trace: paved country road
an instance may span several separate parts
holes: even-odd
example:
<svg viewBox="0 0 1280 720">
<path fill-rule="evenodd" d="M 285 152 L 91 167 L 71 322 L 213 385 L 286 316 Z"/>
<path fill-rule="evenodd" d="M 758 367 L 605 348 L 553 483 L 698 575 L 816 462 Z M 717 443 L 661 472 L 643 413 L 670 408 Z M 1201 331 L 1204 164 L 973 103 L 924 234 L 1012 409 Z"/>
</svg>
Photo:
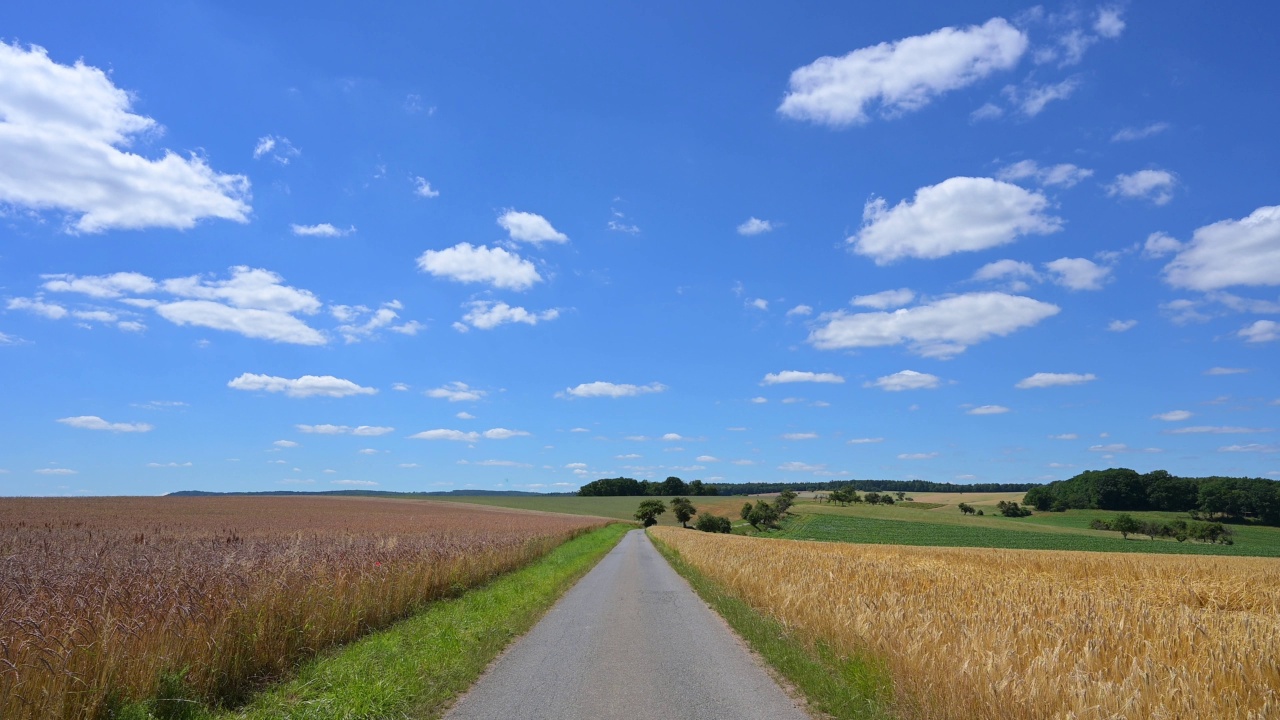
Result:
<svg viewBox="0 0 1280 720">
<path fill-rule="evenodd" d="M 641 530 L 628 533 L 619 544 L 554 606 L 529 634 L 517 642 L 445 717 L 450 720 L 588 720 L 618 718 L 661 718 L 802 720 L 810 717 L 772 679 L 722 621 L 668 565 Z"/>
</svg>

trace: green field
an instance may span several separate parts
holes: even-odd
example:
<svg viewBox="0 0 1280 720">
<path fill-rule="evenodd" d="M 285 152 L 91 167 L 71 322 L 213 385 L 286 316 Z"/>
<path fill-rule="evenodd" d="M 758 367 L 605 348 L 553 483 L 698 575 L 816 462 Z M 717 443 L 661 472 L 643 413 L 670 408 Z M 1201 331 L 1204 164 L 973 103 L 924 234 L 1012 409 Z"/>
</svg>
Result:
<svg viewBox="0 0 1280 720">
<path fill-rule="evenodd" d="M 1037 513 L 1030 517 L 1017 519 L 992 516 L 939 515 L 935 511 L 907 508 L 853 506 L 844 508 L 804 503 L 795 508 L 796 515 L 785 523 L 781 532 L 769 532 L 768 537 L 858 543 L 1083 551 L 1280 557 L 1280 528 L 1253 526 L 1231 526 L 1236 533 L 1234 545 L 1228 546 L 1131 536 L 1127 541 L 1117 533 L 1091 530 L 1088 525 L 1094 518 L 1111 519 L 1119 513 L 1112 511 L 1070 511 L 1063 513 Z M 1173 520 L 1178 513 L 1130 513 L 1141 519 Z"/>
<path fill-rule="evenodd" d="M 668 503 L 672 497 L 588 497 L 566 496 L 537 497 L 517 496 L 449 496 L 431 498 L 431 501 L 455 502 L 486 505 L 499 507 L 602 517 L 625 520 L 634 520 L 634 513 L 644 499 L 657 499 Z M 738 510 L 746 499 L 742 496 L 708 496 L 689 498 L 699 510 L 736 518 Z M 669 510 L 659 517 L 659 525 L 680 525 Z"/>
</svg>

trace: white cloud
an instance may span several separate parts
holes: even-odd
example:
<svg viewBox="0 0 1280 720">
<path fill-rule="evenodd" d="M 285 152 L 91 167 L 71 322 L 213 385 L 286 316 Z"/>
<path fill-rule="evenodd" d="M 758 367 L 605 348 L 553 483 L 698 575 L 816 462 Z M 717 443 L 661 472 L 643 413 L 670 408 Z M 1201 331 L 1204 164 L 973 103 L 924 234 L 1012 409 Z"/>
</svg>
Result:
<svg viewBox="0 0 1280 720">
<path fill-rule="evenodd" d="M 410 390 L 409 384 L 397 382 L 392 384 L 392 389 L 395 391 L 405 392 Z"/>
<path fill-rule="evenodd" d="M 543 280 L 532 263 L 502 248 L 490 248 L 486 246 L 474 246 L 464 242 L 443 250 L 428 250 L 418 258 L 417 263 L 421 270 L 434 276 L 466 283 L 487 283 L 496 288 L 516 290 L 524 290 Z"/>
<path fill-rule="evenodd" d="M 466 442 L 474 442 L 480 439 L 480 434 L 476 432 L 467 432 L 450 429 L 434 429 L 417 433 L 409 437 L 412 439 L 435 440 L 444 440 Z"/>
<path fill-rule="evenodd" d="M 1143 256 L 1150 258 L 1159 258 L 1179 251 L 1183 249 L 1183 244 L 1176 239 L 1163 232 L 1154 232 L 1149 235 L 1144 244 L 1143 249 Z"/>
<path fill-rule="evenodd" d="M 1280 340 L 1280 323 L 1269 320 L 1259 320 L 1239 330 L 1238 335 L 1247 341 L 1256 343 Z"/>
<path fill-rule="evenodd" d="M 882 115 L 890 117 L 921 109 L 942 93 L 971 85 L 995 72 L 1013 69 L 1028 46 L 1027 36 L 1001 18 L 993 18 L 983 25 L 960 28 L 946 27 L 931 33 L 859 49 L 840 57 L 823 57 L 792 72 L 788 92 L 778 110 L 784 116 L 840 127 L 868 122 L 868 107 L 878 103 Z"/>
<path fill-rule="evenodd" d="M 46 475 L 61 476 L 78 474 L 78 471 L 67 468 L 56 467 L 58 468 L 40 468 L 33 471 L 37 474 Z"/>
<path fill-rule="evenodd" d="M 1123 443 L 1113 443 L 1109 444 L 1094 445 L 1089 447 L 1089 451 L 1112 454 L 1121 453 L 1159 453 L 1163 451 L 1158 448 L 1132 448 Z"/>
<path fill-rule="evenodd" d="M 1185 410 L 1175 410 L 1157 414 L 1151 417 L 1154 419 L 1170 422 L 1182 421 L 1188 419 L 1194 415 L 1190 412 Z"/>
<path fill-rule="evenodd" d="M 226 280 L 212 280 L 197 276 L 164 280 L 160 285 L 163 290 L 173 295 L 189 299 L 153 305 L 154 309 L 162 317 L 178 325 L 192 325 L 236 332 L 247 337 L 304 345 L 321 345 L 327 342 L 323 335 L 296 317 L 293 313 L 314 314 L 323 306 L 313 293 L 283 284 L 282 277 L 268 270 L 237 266 L 231 269 L 231 277 Z"/>
<path fill-rule="evenodd" d="M 1138 320 L 1113 320 L 1107 325 L 1107 330 L 1111 332 L 1125 332 L 1133 328 L 1138 324 Z"/>
<path fill-rule="evenodd" d="M 43 302 L 41 298 L 32 299 L 19 297 L 10 299 L 7 304 L 7 310 L 23 310 L 50 319 L 61 319 L 68 315 L 67 309 L 62 306 Z"/>
<path fill-rule="evenodd" d="M 1162 121 L 1150 124 L 1146 126 L 1138 128 L 1130 127 L 1123 128 L 1115 133 L 1111 138 L 1112 142 L 1123 142 L 1134 141 L 1147 138 L 1163 132 L 1170 128 L 1170 123 Z"/>
<path fill-rule="evenodd" d="M 864 208 L 862 230 L 846 240 L 856 253 L 870 257 L 880 266 L 905 258 L 935 259 L 956 253 L 982 250 L 1010 243 L 1022 235 L 1055 233 L 1063 228 L 1061 219 L 1044 213 L 1050 204 L 1042 194 L 990 178 L 954 177 L 937 184 L 918 189 L 912 201 L 903 200 L 891 209 L 883 198 L 869 199 Z"/>
<path fill-rule="evenodd" d="M 768 399 L 763 397 L 759 396 L 752 398 L 748 401 L 754 404 L 764 404 L 768 402 Z"/>
<path fill-rule="evenodd" d="M 344 230 L 336 227 L 329 223 L 319 223 L 321 224 L 309 225 L 290 224 L 292 234 L 299 236 L 320 237 L 340 237 L 356 232 L 355 226 L 351 226 Z"/>
<path fill-rule="evenodd" d="M 269 156 L 276 162 L 282 165 L 287 165 L 295 158 L 301 156 L 301 151 L 296 148 L 287 137 L 267 135 L 259 139 L 254 148 L 253 155 L 254 160 Z"/>
<path fill-rule="evenodd" d="M 785 433 L 780 437 L 783 439 L 792 441 L 816 439 L 819 435 L 813 432 L 794 432 L 790 433 Z"/>
<path fill-rule="evenodd" d="M 828 467 L 824 464 L 809 464 L 796 461 L 791 461 L 778 466 L 778 470 L 788 472 L 816 472 L 824 470 Z"/>
<path fill-rule="evenodd" d="M 746 236 L 756 235 L 769 232 L 775 229 L 773 224 L 767 220 L 762 220 L 751 216 L 748 220 L 737 226 L 737 230 L 738 234 Z"/>
<path fill-rule="evenodd" d="M 322 376 L 306 375 L 296 379 L 256 374 L 245 373 L 227 383 L 229 388 L 246 391 L 283 392 L 289 397 L 302 398 L 319 396 L 328 397 L 343 397 L 377 393 L 377 389 L 361 386 L 351 381 L 331 376 Z"/>
<path fill-rule="evenodd" d="M 414 186 L 414 192 L 417 196 L 427 198 L 433 198 L 438 197 L 440 193 L 436 190 L 432 188 L 431 184 L 424 178 L 420 176 L 416 176 L 411 179 Z"/>
<path fill-rule="evenodd" d="M 273 446 L 280 448 L 291 448 L 298 447 L 299 443 L 289 440 L 278 440 L 273 442 Z"/>
<path fill-rule="evenodd" d="M 372 426 L 363 425 L 354 427 L 343 425 L 322 424 L 316 425 L 299 424 L 294 426 L 301 432 L 309 434 L 322 434 L 326 435 L 349 434 L 356 436 L 379 436 L 394 432 L 394 427 Z"/>
<path fill-rule="evenodd" d="M 720 462 L 719 458 L 709 455 L 700 455 L 695 458 L 695 462 L 708 463 L 716 462 Z"/>
<path fill-rule="evenodd" d="M 501 440 L 516 437 L 529 436 L 530 432 L 518 430 L 512 430 L 504 428 L 493 428 L 483 432 L 483 437 L 489 439 Z"/>
<path fill-rule="evenodd" d="M 1066 441 L 1077 440 L 1079 436 L 1075 433 L 1064 433 L 1066 434 L 1049 435 L 1049 439 L 1059 440 Z"/>
<path fill-rule="evenodd" d="M 357 451 L 360 454 L 369 455 L 373 455 L 378 454 L 378 450 L 371 448 L 365 448 Z"/>
<path fill-rule="evenodd" d="M 371 487 L 380 485 L 378 482 L 363 480 L 341 479 L 342 480 L 336 480 L 330 481 L 331 484 L 349 486 Z"/>
<path fill-rule="evenodd" d="M 1073 164 L 1065 163 L 1047 167 L 1041 167 L 1033 160 L 1028 159 L 1007 166 L 998 171 L 996 176 L 999 180 L 1012 182 L 1020 180 L 1029 179 L 1046 186 L 1059 186 L 1070 188 L 1094 174 L 1093 170 L 1079 167 Z"/>
<path fill-rule="evenodd" d="M 1251 434 L 1272 432 L 1273 430 L 1269 428 L 1254 428 L 1230 426 L 1185 426 L 1177 428 L 1163 431 L 1166 434 Z"/>
<path fill-rule="evenodd" d="M 179 463 L 175 462 L 161 463 L 155 462 L 150 462 L 145 466 L 152 468 L 171 468 L 192 467 L 194 463 L 190 462 Z"/>
<path fill-rule="evenodd" d="M 609 231 L 620 232 L 635 235 L 641 232 L 640 228 L 634 224 L 630 224 L 617 220 L 609 220 L 606 226 Z"/>
<path fill-rule="evenodd" d="M 379 330 L 386 329 L 406 335 L 415 335 L 423 326 L 414 320 L 397 326 L 392 324 L 400 317 L 396 311 L 404 308 L 399 301 L 394 300 L 383 304 L 376 311 L 364 306 L 332 305 L 329 309 L 331 314 L 342 323 L 336 328 L 348 344 L 355 343 L 376 336 Z"/>
<path fill-rule="evenodd" d="M 988 102 L 974 110 L 970 115 L 971 122 L 977 122 L 998 119 L 1004 115 L 1004 110 L 994 103 Z"/>
<path fill-rule="evenodd" d="M 1008 278 L 1014 278 L 1017 283 L 1019 278 L 1025 278 L 1039 281 L 1040 277 L 1032 265 L 1028 263 L 1007 259 L 1003 259 L 988 263 L 976 271 L 972 279 L 976 281 L 985 281 L 1002 280 Z M 1026 284 L 1021 282 L 1020 287 L 1025 289 Z"/>
<path fill-rule="evenodd" d="M 808 341 L 818 349 L 842 349 L 891 346 L 906 343 L 912 352 L 927 357 L 947 358 L 961 353 L 969 346 L 1034 325 L 1060 311 L 1057 306 L 1025 297 L 995 292 L 984 292 L 952 296 L 914 307 L 889 312 L 847 313 L 840 311 L 822 314 L 818 319 L 826 324 L 811 331 Z"/>
<path fill-rule="evenodd" d="M 1101 266 L 1085 258 L 1068 258 L 1064 257 L 1044 264 L 1055 283 L 1072 290 L 1101 290 L 1112 273 L 1111 267 Z"/>
<path fill-rule="evenodd" d="M 864 383 L 864 387 L 877 387 L 890 392 L 925 389 L 933 389 L 938 387 L 940 383 L 940 378 L 934 375 L 910 370 L 904 370 L 893 374 L 881 377 L 875 380 Z"/>
<path fill-rule="evenodd" d="M 981 406 L 975 407 L 967 411 L 967 414 L 974 415 L 987 415 L 1002 414 L 1010 412 L 1010 409 L 1006 407 L 998 405 L 983 405 Z"/>
<path fill-rule="evenodd" d="M 665 385 L 655 382 L 647 385 L 619 384 L 609 382 L 598 381 L 580 384 L 572 388 L 568 388 L 558 395 L 579 398 L 607 397 L 612 398 L 636 396 L 642 394 L 659 393 L 668 389 Z"/>
<path fill-rule="evenodd" d="M 467 420 L 472 420 L 477 417 L 465 411 L 461 411 L 455 414 L 458 419 Z"/>
<path fill-rule="evenodd" d="M 902 307 L 912 302 L 915 298 L 915 293 L 906 287 L 898 289 L 882 291 L 873 294 L 856 296 L 849 302 L 854 306 L 867 307 L 883 310 Z"/>
<path fill-rule="evenodd" d="M 1274 444 L 1264 444 L 1252 443 L 1250 444 L 1225 446 L 1218 449 L 1218 452 L 1268 453 L 1280 452 L 1280 445 Z"/>
<path fill-rule="evenodd" d="M 473 401 L 480 400 L 488 394 L 486 391 L 470 387 L 468 384 L 458 381 L 454 381 L 437 388 L 426 391 L 425 395 L 432 398 L 445 399 L 450 402 Z"/>
<path fill-rule="evenodd" d="M 42 286 L 45 290 L 53 292 L 67 292 L 78 293 L 101 299 L 112 299 L 121 297 L 127 294 L 139 294 L 153 292 L 158 286 L 153 279 L 136 272 L 120 272 L 108 275 L 79 277 L 69 274 L 46 274 L 40 276 L 45 281 Z"/>
<path fill-rule="evenodd" d="M 1198 228 L 1190 241 L 1164 269 L 1165 281 L 1176 287 L 1205 291 L 1214 290 L 1236 285 L 1280 285 L 1280 206 L 1259 207 L 1243 220 L 1225 220 Z"/>
<path fill-rule="evenodd" d="M 745 306 L 767 312 L 769 304 L 767 300 L 761 298 L 757 298 L 745 302 Z"/>
<path fill-rule="evenodd" d="M 928 453 L 902 453 L 897 456 L 898 459 L 907 460 L 919 460 L 932 459 L 938 456 L 938 452 L 930 452 Z"/>
<path fill-rule="evenodd" d="M 23 47 L 0 42 L 0 158 L 0 202 L 36 210 L 57 209 L 75 217 L 68 230 L 93 234 L 111 229 L 190 228 L 200 219 L 212 217 L 247 222 L 249 213 L 249 181 L 245 176 L 216 173 L 198 154 L 185 157 L 167 150 L 159 160 L 124 151 L 137 138 L 158 137 L 162 129 L 154 119 L 131 113 L 132 95 L 114 85 L 106 73 L 79 60 L 72 66 L 58 64 L 49 58 L 46 49 L 37 46 Z"/>
<path fill-rule="evenodd" d="M 806 371 L 787 370 L 776 373 L 769 373 L 761 380 L 761 385 L 770 385 L 806 382 L 813 383 L 840 384 L 846 382 L 842 376 L 832 373 L 817 373 Z"/>
<path fill-rule="evenodd" d="M 1110 39 L 1118 38 L 1125 28 L 1126 24 L 1121 17 L 1122 11 L 1118 6 L 1100 7 L 1093 28 L 1100 36 Z"/>
<path fill-rule="evenodd" d="M 486 301 L 473 301 L 467 304 L 469 309 L 460 322 L 454 324 L 454 328 L 465 333 L 470 327 L 485 330 L 489 330 L 504 324 L 517 323 L 535 325 L 540 322 L 554 320 L 560 316 L 560 310 L 555 308 L 539 312 L 530 312 L 523 307 L 511 306 L 504 302 Z"/>
<path fill-rule="evenodd" d="M 508 232 L 511 240 L 519 242 L 526 242 L 539 245 L 544 242 L 557 243 L 564 243 L 569 241 L 568 236 L 556 230 L 546 218 L 537 214 L 512 210 L 507 210 L 498 218 L 497 223 Z"/>
<path fill-rule="evenodd" d="M 662 441 L 675 442 L 683 441 L 689 439 L 682 436 L 677 433 L 666 433 L 660 438 Z"/>
<path fill-rule="evenodd" d="M 801 304 L 787 311 L 786 315 L 789 317 L 794 316 L 807 316 L 813 314 L 813 308 L 808 305 Z"/>
<path fill-rule="evenodd" d="M 1250 370 L 1246 368 L 1218 367 L 1213 367 L 1203 372 L 1203 374 L 1207 376 L 1221 376 L 1243 374 L 1250 372 Z"/>
<path fill-rule="evenodd" d="M 237 308 L 210 301 L 177 301 L 156 306 L 155 311 L 163 318 L 179 326 L 191 325 L 233 332 L 252 338 L 302 345 L 321 345 L 327 343 L 324 335 L 290 314 L 257 309 Z"/>
<path fill-rule="evenodd" d="M 1080 85 L 1079 78 L 1069 78 L 1057 83 L 1042 85 L 1030 85 L 1020 88 L 1011 85 L 1004 88 L 1004 94 L 1012 103 L 1016 105 L 1022 114 L 1028 117 L 1033 117 L 1039 114 L 1051 102 L 1057 100 L 1064 100 L 1070 97 Z"/>
<path fill-rule="evenodd" d="M 1119 174 L 1113 183 L 1107 186 L 1108 196 L 1119 196 L 1125 198 L 1148 199 L 1156 205 L 1166 205 L 1173 197 L 1173 191 L 1177 184 L 1176 176 L 1171 172 L 1163 170 L 1141 170 L 1131 174 Z"/>
<path fill-rule="evenodd" d="M 77 416 L 58 419 L 57 422 L 76 428 L 82 429 L 123 433 L 144 433 L 152 430 L 153 426 L 146 423 L 115 423 L 109 422 L 97 416 Z"/>
<path fill-rule="evenodd" d="M 882 437 L 866 437 L 862 438 L 854 438 L 847 441 L 847 444 L 857 445 L 864 444 L 874 444 L 883 442 L 884 438 Z"/>
<path fill-rule="evenodd" d="M 1019 389 L 1029 389 L 1077 385 L 1095 381 L 1097 376 L 1091 373 L 1084 374 L 1074 373 L 1058 373 L 1038 372 L 1016 383 L 1015 387 Z"/>
</svg>

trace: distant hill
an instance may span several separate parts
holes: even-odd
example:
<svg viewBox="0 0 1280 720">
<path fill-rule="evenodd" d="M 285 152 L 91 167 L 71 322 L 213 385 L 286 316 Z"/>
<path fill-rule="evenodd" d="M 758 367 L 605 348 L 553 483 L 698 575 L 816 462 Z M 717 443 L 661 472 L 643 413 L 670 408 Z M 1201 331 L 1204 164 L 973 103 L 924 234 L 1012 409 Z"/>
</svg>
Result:
<svg viewBox="0 0 1280 720">
<path fill-rule="evenodd" d="M 521 491 L 501 491 L 472 489 L 426 492 L 402 492 L 358 490 L 306 491 L 287 491 L 283 490 L 265 491 L 217 492 L 194 490 L 179 491 L 165 494 L 169 497 L 243 496 L 344 496 L 402 498 L 424 498 L 446 496 L 497 496 L 544 497 L 574 495 L 576 493 L 540 493 Z"/>
</svg>

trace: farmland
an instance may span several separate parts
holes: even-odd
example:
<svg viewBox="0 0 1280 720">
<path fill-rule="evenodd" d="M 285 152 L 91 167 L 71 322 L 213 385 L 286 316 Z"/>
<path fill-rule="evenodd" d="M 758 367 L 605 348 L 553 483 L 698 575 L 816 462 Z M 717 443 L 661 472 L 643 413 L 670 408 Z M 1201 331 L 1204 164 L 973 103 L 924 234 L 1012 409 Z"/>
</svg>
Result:
<svg viewBox="0 0 1280 720">
<path fill-rule="evenodd" d="M 829 645 L 842 655 L 882 661 L 892 678 L 893 710 L 902 718 L 1024 718 L 1203 717 L 1266 718 L 1280 710 L 1280 561 L 1262 558 L 1201 558 L 1127 554 L 864 545 L 771 540 L 656 528 L 650 531 L 696 569 L 809 643 Z"/>
<path fill-rule="evenodd" d="M 633 521 L 635 512 L 640 502 L 646 499 L 656 499 L 668 504 L 672 497 L 660 496 L 625 496 L 603 497 L 553 496 L 545 497 L 508 496 L 446 496 L 439 500 L 464 504 L 475 504 L 497 507 L 606 517 Z M 699 510 L 736 518 L 740 507 L 747 498 L 743 496 L 703 496 L 689 498 Z M 658 524 L 675 526 L 679 525 L 670 511 L 658 517 Z"/>
<path fill-rule="evenodd" d="M 297 661 L 408 616 L 429 601 L 452 595 L 524 565 L 603 520 L 414 501 L 322 498 L 230 498 L 7 499 L 0 506 L 0 717 L 94 718 L 123 703 L 153 696 L 160 687 L 215 704 L 237 703 L 253 690 L 287 674 Z"/>
</svg>

